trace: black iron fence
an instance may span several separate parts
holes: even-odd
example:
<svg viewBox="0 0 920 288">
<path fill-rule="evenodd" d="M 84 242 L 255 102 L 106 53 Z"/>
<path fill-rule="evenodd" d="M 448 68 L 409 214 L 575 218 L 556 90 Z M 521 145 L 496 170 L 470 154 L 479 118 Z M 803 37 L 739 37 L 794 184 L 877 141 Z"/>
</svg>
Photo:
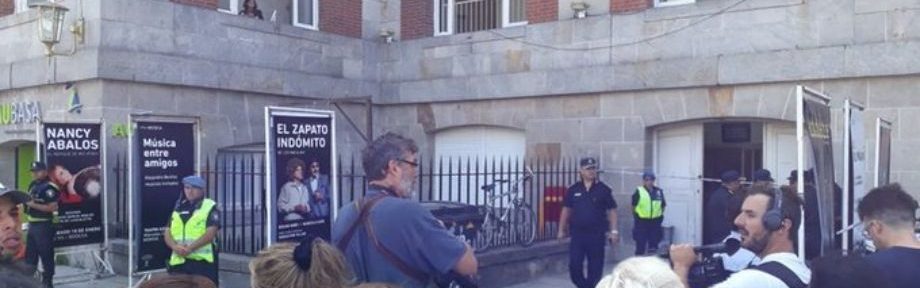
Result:
<svg viewBox="0 0 920 288">
<path fill-rule="evenodd" d="M 525 175 L 526 167 L 531 168 L 535 176 L 517 186 L 524 202 L 534 209 L 538 219 L 536 241 L 554 240 L 557 230 L 559 212 L 562 206 L 562 197 L 566 188 L 578 179 L 576 160 L 570 158 L 555 160 L 532 159 L 528 160 L 506 158 L 449 157 L 436 159 L 419 157 L 418 176 L 413 197 L 423 202 L 442 201 L 481 206 L 486 204 L 486 194 L 480 187 L 497 182 L 495 191 L 499 193 L 511 191 L 514 180 Z M 265 246 L 265 208 L 264 161 L 262 153 L 225 153 L 205 160 L 201 174 L 208 181 L 207 195 L 218 203 L 221 214 L 221 228 L 217 244 L 224 253 L 253 255 Z M 113 165 L 116 207 L 110 231 L 113 237 L 127 238 L 128 228 L 128 179 L 126 158 L 119 156 Z M 359 159 L 339 156 L 337 172 L 339 207 L 352 201 L 366 192 L 366 177 L 358 165 Z M 503 198 L 495 203 L 500 209 L 510 205 L 510 198 Z M 498 241 L 499 247 L 517 245 L 509 241 Z"/>
</svg>

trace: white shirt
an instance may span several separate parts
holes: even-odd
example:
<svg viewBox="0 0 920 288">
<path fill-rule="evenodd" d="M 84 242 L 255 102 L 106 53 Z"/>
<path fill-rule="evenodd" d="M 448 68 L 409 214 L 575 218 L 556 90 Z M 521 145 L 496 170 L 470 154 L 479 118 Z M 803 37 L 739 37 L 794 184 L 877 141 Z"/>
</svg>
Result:
<svg viewBox="0 0 920 288">
<path fill-rule="evenodd" d="M 733 274 L 726 280 L 711 287 L 714 288 L 745 288 L 749 287 L 768 288 L 789 288 L 780 279 L 761 271 L 750 269 L 746 269 Z M 797 275 L 800 280 L 805 283 L 809 283 L 811 274 L 809 269 L 801 259 L 793 253 L 784 252 L 770 254 L 763 258 L 761 264 L 769 262 L 778 262 L 788 268 Z"/>
<path fill-rule="evenodd" d="M 762 260 L 751 251 L 741 247 L 737 252 L 731 255 L 722 253 L 713 255 L 723 258 L 723 266 L 727 271 L 736 272 L 740 271 L 754 265 L 758 265 Z M 731 231 L 730 235 L 726 237 L 723 243 L 729 239 L 738 239 L 740 242 L 740 234 L 736 231 Z"/>
</svg>

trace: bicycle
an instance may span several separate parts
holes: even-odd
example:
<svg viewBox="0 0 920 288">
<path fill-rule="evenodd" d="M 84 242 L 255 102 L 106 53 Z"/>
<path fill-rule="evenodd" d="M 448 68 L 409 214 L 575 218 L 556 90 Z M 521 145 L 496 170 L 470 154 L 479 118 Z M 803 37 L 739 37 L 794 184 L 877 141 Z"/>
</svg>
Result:
<svg viewBox="0 0 920 288">
<path fill-rule="evenodd" d="M 533 171 L 527 166 L 525 175 L 513 181 L 505 180 L 497 180 L 493 183 L 480 187 L 486 194 L 485 200 L 483 221 L 476 236 L 473 246 L 476 252 L 482 252 L 506 239 L 523 247 L 527 247 L 533 244 L 536 234 L 537 222 L 535 213 L 530 205 L 525 202 L 519 190 L 519 184 L 533 177 Z M 505 193 L 495 194 L 496 184 L 511 182 L 511 190 Z M 498 207 L 495 201 L 507 196 L 511 197 L 510 207 Z"/>
</svg>

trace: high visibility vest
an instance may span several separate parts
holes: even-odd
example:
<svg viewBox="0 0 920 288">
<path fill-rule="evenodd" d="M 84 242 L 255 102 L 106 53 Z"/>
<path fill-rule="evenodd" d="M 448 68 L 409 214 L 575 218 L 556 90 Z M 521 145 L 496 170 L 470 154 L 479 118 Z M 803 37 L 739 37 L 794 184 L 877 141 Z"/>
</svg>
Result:
<svg viewBox="0 0 920 288">
<path fill-rule="evenodd" d="M 639 196 L 639 200 L 635 208 L 635 212 L 640 219 L 653 219 L 658 218 L 663 216 L 662 203 L 661 199 L 652 200 L 651 196 L 644 186 L 638 186 L 637 189 Z"/>
<path fill-rule="evenodd" d="M 202 206 L 195 210 L 187 222 L 183 222 L 178 212 L 173 211 L 170 228 L 170 234 L 177 244 L 184 245 L 189 245 L 205 235 L 207 231 L 207 217 L 216 204 L 212 199 L 203 199 Z M 180 256 L 173 252 L 169 261 L 169 266 L 174 266 L 184 264 L 186 259 L 205 261 L 209 263 L 214 263 L 213 247 L 213 243 L 208 243 L 184 257 Z"/>
</svg>

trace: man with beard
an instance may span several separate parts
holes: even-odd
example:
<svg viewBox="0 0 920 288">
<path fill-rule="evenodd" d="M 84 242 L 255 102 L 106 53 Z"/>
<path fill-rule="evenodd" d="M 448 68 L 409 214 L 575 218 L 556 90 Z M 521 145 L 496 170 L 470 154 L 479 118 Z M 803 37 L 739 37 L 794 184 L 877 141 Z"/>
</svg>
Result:
<svg viewBox="0 0 920 288">
<path fill-rule="evenodd" d="M 21 210 L 19 204 L 25 203 L 29 201 L 29 196 L 22 192 L 14 190 L 9 190 L 0 183 L 0 260 L 21 261 L 25 256 L 25 247 L 22 236 L 20 214 Z"/>
<path fill-rule="evenodd" d="M 344 254 L 358 282 L 382 282 L 395 284 L 401 287 L 428 287 L 438 276 L 453 272 L 465 276 L 476 275 L 478 264 L 471 247 L 451 234 L 427 209 L 411 199 L 418 172 L 417 147 L 414 141 L 394 133 L 388 133 L 371 142 L 362 152 L 362 163 L 368 179 L 368 189 L 364 197 L 344 206 L 332 228 L 332 240 Z"/>
<path fill-rule="evenodd" d="M 311 195 L 310 196 L 311 216 L 314 218 L 326 218 L 329 214 L 329 205 L 330 201 L 329 196 L 329 179 L 328 175 L 321 174 L 320 165 L 319 161 L 315 159 L 309 161 L 309 174 L 308 178 L 304 180 L 307 188 Z"/>
<path fill-rule="evenodd" d="M 742 205 L 741 212 L 735 219 L 734 223 L 741 233 L 743 247 L 754 252 L 762 259 L 761 264 L 733 274 L 726 280 L 713 286 L 715 288 L 746 287 L 779 288 L 805 288 L 811 279 L 810 271 L 803 261 L 794 252 L 794 243 L 801 220 L 801 199 L 789 189 L 784 189 L 782 192 L 768 185 L 752 185 Z M 691 245 L 672 245 L 670 256 L 674 270 L 681 278 L 685 286 L 689 287 L 687 279 L 690 267 L 695 262 L 696 258 Z"/>
</svg>

